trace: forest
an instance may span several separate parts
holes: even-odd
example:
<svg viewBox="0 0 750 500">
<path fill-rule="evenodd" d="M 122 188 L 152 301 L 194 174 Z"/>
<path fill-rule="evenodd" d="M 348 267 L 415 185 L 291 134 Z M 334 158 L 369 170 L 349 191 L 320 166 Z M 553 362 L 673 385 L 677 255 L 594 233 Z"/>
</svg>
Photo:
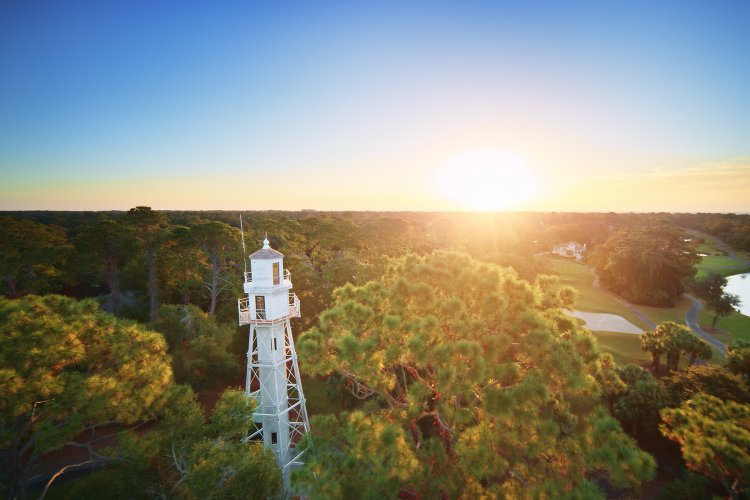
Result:
<svg viewBox="0 0 750 500">
<path fill-rule="evenodd" d="M 555 276 L 553 246 L 573 241 L 587 247 L 582 263 L 595 270 L 604 289 L 633 304 L 670 309 L 689 291 L 711 306 L 723 300 L 721 279 L 697 276 L 699 233 L 717 238 L 739 250 L 750 251 L 750 214 L 490 212 L 160 211 L 141 206 L 119 212 L 0 212 L 0 435 L 1 483 L 7 498 L 94 498 L 102 490 L 117 498 L 275 498 L 285 493 L 272 453 L 241 441 L 254 413 L 239 390 L 225 390 L 211 412 L 197 398 L 216 384 L 241 380 L 245 373 L 248 329 L 237 325 L 237 299 L 242 297 L 247 255 L 259 249 L 264 238 L 283 255 L 301 303 L 301 317 L 291 320 L 304 376 L 325 385 L 324 398 L 337 412 L 313 416 L 311 433 L 299 444 L 309 455 L 307 465 L 292 475 L 293 492 L 312 498 L 602 498 L 631 495 L 625 498 L 743 498 L 750 478 L 750 343 L 738 340 L 727 347 L 726 361 L 712 360 L 712 348 L 681 325 L 663 321 L 639 340 L 653 367 L 617 364 L 585 327 L 570 316 L 579 292 Z M 65 471 L 40 474 L 46 459 L 66 446 L 85 451 L 81 464 L 100 468 L 56 494 L 52 485 Z M 656 478 L 660 460 L 639 446 L 655 436 L 679 444 L 682 474 L 652 492 L 643 486 Z M 584 413 L 572 406 L 581 398 L 596 402 Z M 684 369 L 677 368 L 680 357 L 690 360 Z"/>
</svg>

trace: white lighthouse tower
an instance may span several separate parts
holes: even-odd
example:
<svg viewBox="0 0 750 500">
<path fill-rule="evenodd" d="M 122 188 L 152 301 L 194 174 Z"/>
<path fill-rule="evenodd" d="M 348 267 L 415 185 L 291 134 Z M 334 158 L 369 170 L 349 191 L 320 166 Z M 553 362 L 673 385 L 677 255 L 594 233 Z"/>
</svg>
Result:
<svg viewBox="0 0 750 500">
<path fill-rule="evenodd" d="M 265 238 L 263 248 L 249 256 L 250 262 L 250 272 L 245 273 L 244 291 L 249 295 L 239 300 L 239 325 L 250 325 L 246 387 L 246 396 L 255 398 L 258 404 L 254 418 L 256 427 L 247 440 L 262 442 L 275 453 L 287 487 L 292 466 L 301 465 L 294 445 L 303 434 L 310 430 L 289 319 L 301 316 L 299 299 L 291 291 L 292 285 L 290 272 L 283 268 L 283 254 L 270 248 L 269 241 Z"/>
</svg>

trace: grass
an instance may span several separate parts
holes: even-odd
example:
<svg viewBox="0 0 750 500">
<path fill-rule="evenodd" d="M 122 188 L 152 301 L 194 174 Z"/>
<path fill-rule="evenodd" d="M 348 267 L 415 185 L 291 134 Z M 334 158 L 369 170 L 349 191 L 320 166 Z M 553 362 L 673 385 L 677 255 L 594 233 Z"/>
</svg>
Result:
<svg viewBox="0 0 750 500">
<path fill-rule="evenodd" d="M 647 353 L 641 350 L 640 343 L 640 335 L 617 332 L 596 331 L 591 333 L 596 337 L 600 351 L 608 352 L 612 354 L 618 366 L 624 366 L 630 363 L 639 364 L 643 361 L 651 360 Z"/>
<path fill-rule="evenodd" d="M 559 280 L 554 289 L 568 285 L 578 290 L 579 294 L 575 307 L 578 311 L 613 314 L 621 316 L 638 327 L 644 329 L 649 328 L 635 314 L 617 300 L 603 292 L 593 288 L 594 275 L 590 270 L 580 264 L 544 258 L 559 276 Z"/>
<path fill-rule="evenodd" d="M 681 296 L 677 302 L 675 307 L 671 308 L 662 308 L 640 305 L 636 305 L 637 309 L 649 319 L 657 325 L 666 321 L 673 321 L 679 324 L 686 325 L 686 314 L 692 305 L 692 301 L 686 297 Z"/>
<path fill-rule="evenodd" d="M 704 278 L 710 274 L 717 274 L 726 277 L 734 275 L 747 273 L 750 272 L 750 267 L 744 267 L 740 268 L 727 268 L 711 269 L 699 268 L 697 273 L 696 278 Z"/>
<path fill-rule="evenodd" d="M 711 256 L 707 257 L 702 257 L 701 262 L 695 266 L 698 268 L 702 268 L 709 267 L 707 268 L 720 267 L 730 267 L 743 265 L 743 262 L 729 257 L 719 256 Z"/>
<path fill-rule="evenodd" d="M 717 241 L 711 237 L 703 234 L 699 234 L 692 230 L 688 230 L 686 231 L 696 238 L 701 238 L 705 240 L 705 243 L 701 243 L 698 247 L 697 251 L 700 253 L 704 253 L 710 255 L 724 255 L 724 251 L 720 248 Z"/>
<path fill-rule="evenodd" d="M 736 339 L 750 341 L 750 317 L 744 315 L 734 311 L 732 315 L 725 317 L 720 317 L 715 327 L 729 332 L 726 334 L 712 335 L 718 340 L 726 344 L 731 343 Z M 700 326 L 711 327 L 713 322 L 714 316 L 713 312 L 704 307 L 698 315 L 698 322 Z"/>
</svg>

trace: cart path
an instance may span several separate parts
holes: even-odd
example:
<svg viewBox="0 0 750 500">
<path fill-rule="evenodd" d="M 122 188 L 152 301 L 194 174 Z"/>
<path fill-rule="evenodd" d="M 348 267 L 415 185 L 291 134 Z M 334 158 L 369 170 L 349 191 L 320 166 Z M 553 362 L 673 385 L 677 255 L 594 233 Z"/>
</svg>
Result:
<svg viewBox="0 0 750 500">
<path fill-rule="evenodd" d="M 723 353 L 727 353 L 725 344 L 719 341 L 710 335 L 704 332 L 697 323 L 697 317 L 703 306 L 701 301 L 687 294 L 683 294 L 694 303 L 686 314 L 686 323 L 693 332 Z M 634 306 L 617 295 L 608 291 L 599 286 L 599 280 L 598 276 L 593 268 L 587 267 L 594 275 L 595 279 L 592 285 L 598 290 L 611 296 L 627 307 L 639 317 L 643 321 L 652 328 L 656 328 L 656 324 L 651 321 Z"/>
<path fill-rule="evenodd" d="M 727 252 L 731 258 L 744 263 L 743 265 L 737 266 L 728 266 L 723 268 L 732 268 L 749 266 L 750 262 L 735 256 L 734 252 L 724 247 L 724 243 L 716 237 L 703 233 L 699 232 L 695 230 L 690 230 L 695 233 L 712 239 L 716 241 L 720 249 Z M 720 267 L 702 267 L 705 269 L 723 269 Z"/>
<path fill-rule="evenodd" d="M 721 352 L 727 354 L 726 345 L 703 331 L 697 322 L 697 317 L 703 306 L 701 301 L 699 299 L 695 298 L 688 294 L 684 294 L 684 296 L 690 299 L 693 303 L 686 316 L 686 321 L 691 330 L 697 335 L 715 347 Z"/>
</svg>

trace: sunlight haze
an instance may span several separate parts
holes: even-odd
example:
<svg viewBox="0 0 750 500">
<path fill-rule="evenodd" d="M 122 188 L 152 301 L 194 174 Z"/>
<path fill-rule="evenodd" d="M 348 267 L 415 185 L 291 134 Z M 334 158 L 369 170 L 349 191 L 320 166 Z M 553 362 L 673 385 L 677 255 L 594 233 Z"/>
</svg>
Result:
<svg viewBox="0 0 750 500">
<path fill-rule="evenodd" d="M 750 212 L 750 95 L 747 91 L 750 3 L 738 1 L 659 1 L 647 2 L 283 2 L 2 2 L 0 17 L 0 210 L 106 210 L 145 205 L 160 209 L 487 210 Z M 481 150 L 495 159 L 479 159 Z"/>
</svg>

